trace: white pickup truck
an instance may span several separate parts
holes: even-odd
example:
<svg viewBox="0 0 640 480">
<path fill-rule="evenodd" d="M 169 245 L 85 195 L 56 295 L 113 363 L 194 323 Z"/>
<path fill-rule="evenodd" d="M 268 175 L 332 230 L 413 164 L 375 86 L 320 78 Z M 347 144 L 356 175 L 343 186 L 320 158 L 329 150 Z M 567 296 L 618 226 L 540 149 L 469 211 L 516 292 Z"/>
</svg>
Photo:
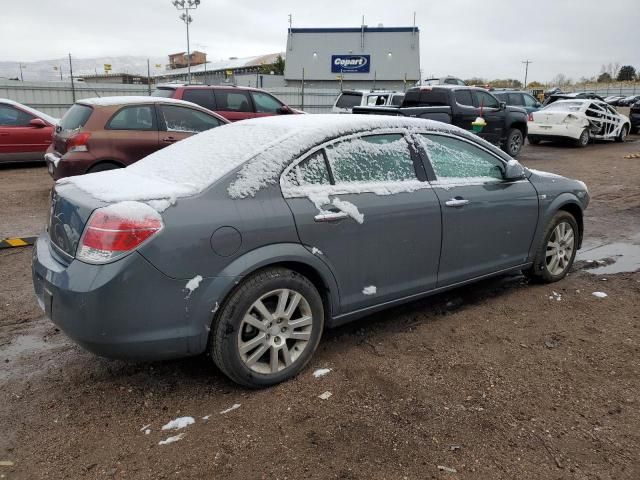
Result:
<svg viewBox="0 0 640 480">
<path fill-rule="evenodd" d="M 352 113 L 353 106 L 376 106 L 399 107 L 402 103 L 404 96 L 404 92 L 399 92 L 387 90 L 344 90 L 337 97 L 332 109 L 332 113 Z"/>
</svg>

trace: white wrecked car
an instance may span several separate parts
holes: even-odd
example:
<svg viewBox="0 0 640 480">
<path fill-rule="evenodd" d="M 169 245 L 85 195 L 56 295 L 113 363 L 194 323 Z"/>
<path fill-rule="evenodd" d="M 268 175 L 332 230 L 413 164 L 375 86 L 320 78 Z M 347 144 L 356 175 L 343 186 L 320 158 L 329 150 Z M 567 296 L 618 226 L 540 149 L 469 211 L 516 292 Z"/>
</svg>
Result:
<svg viewBox="0 0 640 480">
<path fill-rule="evenodd" d="M 590 139 L 610 139 L 620 142 L 624 142 L 630 130 L 630 121 L 628 117 L 620 114 L 613 108 L 602 101 L 587 99 L 557 101 L 529 115 L 528 128 L 528 135 L 529 143 L 536 144 L 543 140 L 558 140 L 565 139 L 572 140 L 579 148 L 587 145 Z"/>
</svg>

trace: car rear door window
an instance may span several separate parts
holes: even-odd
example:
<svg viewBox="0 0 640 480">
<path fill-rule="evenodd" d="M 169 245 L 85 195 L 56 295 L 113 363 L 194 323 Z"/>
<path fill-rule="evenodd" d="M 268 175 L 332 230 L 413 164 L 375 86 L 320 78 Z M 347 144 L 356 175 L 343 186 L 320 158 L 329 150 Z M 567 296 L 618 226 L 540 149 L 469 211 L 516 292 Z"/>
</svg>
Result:
<svg viewBox="0 0 640 480">
<path fill-rule="evenodd" d="M 160 117 L 166 131 L 175 132 L 191 132 L 196 133 L 211 129 L 221 125 L 221 122 L 217 118 L 200 111 L 186 107 L 170 105 L 160 105 Z"/>
<path fill-rule="evenodd" d="M 216 109 L 220 111 L 245 112 L 253 112 L 253 109 L 251 101 L 247 92 L 243 91 L 223 90 L 215 90 Z"/>
<path fill-rule="evenodd" d="M 251 92 L 255 106 L 256 112 L 261 113 L 279 113 L 279 111 L 282 107 L 284 105 L 271 95 L 261 92 Z"/>
<path fill-rule="evenodd" d="M 336 103 L 336 107 L 345 109 L 349 109 L 355 106 L 360 106 L 362 99 L 362 93 L 358 92 L 343 92 L 339 97 Z"/>
<path fill-rule="evenodd" d="M 491 95 L 487 93 L 482 91 L 477 90 L 473 92 L 475 97 L 478 107 L 482 106 L 485 108 L 499 108 L 499 104 L 497 100 Z"/>
<path fill-rule="evenodd" d="M 184 90 L 182 97 L 183 100 L 191 102 L 210 110 L 216 110 L 216 104 L 214 95 L 212 90 L 200 88 L 195 89 L 188 89 Z"/>
<path fill-rule="evenodd" d="M 369 95 L 367 98 L 367 105 L 370 106 L 381 106 L 385 105 L 387 101 L 388 95 Z"/>
<path fill-rule="evenodd" d="M 326 151 L 332 173 L 336 184 L 351 182 L 378 182 L 416 180 L 415 170 L 407 141 L 402 134 L 385 134 L 383 135 L 372 135 L 353 138 L 329 145 Z"/>
<path fill-rule="evenodd" d="M 459 105 L 473 107 L 473 101 L 471 96 L 471 92 L 468 90 L 456 90 L 454 93 L 456 101 Z"/>
<path fill-rule="evenodd" d="M 435 172 L 438 181 L 450 182 L 489 181 L 502 180 L 502 162 L 491 154 L 465 141 L 447 136 L 428 134 L 421 134 L 420 138 Z"/>
<path fill-rule="evenodd" d="M 525 106 L 530 107 L 535 107 L 538 103 L 538 101 L 533 97 L 531 95 L 523 94 L 524 102 Z"/>
<path fill-rule="evenodd" d="M 401 106 L 403 102 L 404 98 L 404 94 L 400 94 L 398 95 L 394 95 L 391 100 L 391 105 L 397 106 Z"/>
<path fill-rule="evenodd" d="M 522 94 L 518 93 L 509 93 L 507 102 L 509 105 L 518 106 L 523 106 L 524 104 L 523 97 L 522 99 Z"/>
<path fill-rule="evenodd" d="M 174 88 L 170 88 L 158 87 L 160 88 L 156 88 L 152 93 L 151 96 L 158 97 L 170 98 L 174 96 L 175 90 Z"/>
<path fill-rule="evenodd" d="M 149 105 L 136 105 L 134 106 L 128 106 L 123 108 L 116 113 L 109 122 L 106 128 L 113 130 L 155 130 L 155 115 L 153 106 Z"/>
<path fill-rule="evenodd" d="M 297 186 L 330 184 L 330 177 L 327 168 L 323 151 L 321 150 L 311 155 L 291 169 L 285 177 L 285 181 L 290 185 Z"/>
<path fill-rule="evenodd" d="M 11 127 L 25 126 L 29 125 L 29 122 L 35 117 L 21 110 L 8 105 L 0 105 L 0 125 L 3 126 L 13 126 Z"/>
<path fill-rule="evenodd" d="M 418 107 L 425 106 L 423 107 L 436 106 L 449 106 L 449 101 L 448 92 L 443 90 L 414 90 L 406 93 L 404 101 L 404 107 Z"/>
</svg>

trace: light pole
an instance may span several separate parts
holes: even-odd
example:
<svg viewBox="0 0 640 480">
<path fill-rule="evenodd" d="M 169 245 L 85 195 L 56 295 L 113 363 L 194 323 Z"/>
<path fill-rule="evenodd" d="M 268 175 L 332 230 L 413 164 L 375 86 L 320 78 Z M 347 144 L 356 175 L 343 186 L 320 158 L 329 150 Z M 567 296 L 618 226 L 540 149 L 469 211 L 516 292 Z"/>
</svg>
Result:
<svg viewBox="0 0 640 480">
<path fill-rule="evenodd" d="M 187 83 L 190 84 L 191 82 L 190 57 L 190 46 L 189 29 L 189 25 L 193 20 L 189 13 L 190 9 L 191 10 L 197 9 L 200 3 L 200 0 L 173 0 L 172 4 L 174 5 L 176 9 L 184 11 L 179 18 L 186 24 L 187 40 L 187 66 L 188 70 L 187 79 Z"/>
<path fill-rule="evenodd" d="M 526 65 L 525 68 L 525 73 L 524 86 L 525 91 L 527 87 L 528 68 L 530 63 L 534 63 L 533 62 L 529 60 L 522 61 L 522 63 Z"/>
</svg>

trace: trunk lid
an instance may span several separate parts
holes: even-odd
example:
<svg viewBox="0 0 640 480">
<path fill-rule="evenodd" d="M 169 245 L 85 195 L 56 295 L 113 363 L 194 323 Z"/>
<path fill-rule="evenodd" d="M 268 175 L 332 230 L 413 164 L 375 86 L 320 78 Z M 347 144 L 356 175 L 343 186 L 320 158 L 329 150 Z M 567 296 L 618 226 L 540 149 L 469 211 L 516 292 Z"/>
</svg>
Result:
<svg viewBox="0 0 640 480">
<path fill-rule="evenodd" d="M 568 115 L 573 112 L 557 111 L 538 111 L 533 113 L 532 114 L 535 123 L 551 125 L 555 125 L 562 124 Z"/>
<path fill-rule="evenodd" d="M 52 189 L 51 198 L 50 214 L 47 229 L 53 247 L 58 254 L 68 261 L 72 260 L 75 256 L 79 241 L 89 217 L 94 210 L 106 204 L 95 199 L 73 186 L 74 185 L 57 185 Z"/>
</svg>

